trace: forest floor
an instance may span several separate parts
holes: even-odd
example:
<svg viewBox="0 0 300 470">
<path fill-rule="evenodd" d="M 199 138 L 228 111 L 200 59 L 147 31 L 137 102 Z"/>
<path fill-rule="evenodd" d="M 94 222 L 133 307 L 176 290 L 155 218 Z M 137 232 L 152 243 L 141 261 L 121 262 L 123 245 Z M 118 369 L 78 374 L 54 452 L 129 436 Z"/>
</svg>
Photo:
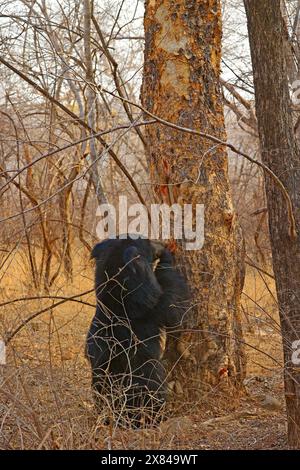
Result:
<svg viewBox="0 0 300 470">
<path fill-rule="evenodd" d="M 7 365 L 0 367 L 0 449 L 203 449 L 287 449 L 282 372 L 281 345 L 274 288 L 271 279 L 250 269 L 247 275 L 243 298 L 245 341 L 247 345 L 247 376 L 244 382 L 244 392 L 237 397 L 229 397 L 216 389 L 206 393 L 199 402 L 179 411 L 155 429 L 128 430 L 112 428 L 103 424 L 103 420 L 95 414 L 90 388 L 90 373 L 88 364 L 84 356 L 84 345 L 86 334 L 93 312 L 94 297 L 93 293 L 81 298 L 86 303 L 66 302 L 35 318 L 17 333 L 7 348 Z M 0 337 L 17 328 L 26 318 L 60 299 L 34 299 L 7 304 L 0 309 Z M 28 275 L 20 258 L 18 266 L 8 268 L 0 289 L 0 303 L 11 299 L 34 297 L 33 291 L 26 281 Z M 93 271 L 87 260 L 84 269 L 80 262 L 75 270 L 75 281 L 66 288 L 65 282 L 60 281 L 51 292 L 52 297 L 68 297 L 90 289 L 93 285 Z M 183 402 L 179 395 L 178 402 Z"/>
</svg>

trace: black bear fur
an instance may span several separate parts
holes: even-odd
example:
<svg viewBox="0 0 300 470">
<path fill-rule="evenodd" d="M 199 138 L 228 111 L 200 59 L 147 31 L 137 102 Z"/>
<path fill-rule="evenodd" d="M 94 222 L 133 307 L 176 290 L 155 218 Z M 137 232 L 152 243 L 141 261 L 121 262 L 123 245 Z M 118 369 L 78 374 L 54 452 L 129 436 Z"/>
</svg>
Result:
<svg viewBox="0 0 300 470">
<path fill-rule="evenodd" d="M 160 242 L 153 242 L 145 238 L 119 238 L 103 241 L 94 247 L 91 254 L 96 262 L 95 287 L 97 302 L 96 312 L 88 332 L 86 352 L 92 368 L 92 385 L 97 405 L 101 409 L 104 402 L 109 403 L 113 414 L 135 426 L 140 426 L 142 421 L 147 419 L 154 423 L 165 402 L 167 390 L 166 373 L 161 360 L 164 352 L 164 333 L 180 329 L 187 306 L 188 291 L 185 280 L 175 267 L 173 256 Z"/>
</svg>

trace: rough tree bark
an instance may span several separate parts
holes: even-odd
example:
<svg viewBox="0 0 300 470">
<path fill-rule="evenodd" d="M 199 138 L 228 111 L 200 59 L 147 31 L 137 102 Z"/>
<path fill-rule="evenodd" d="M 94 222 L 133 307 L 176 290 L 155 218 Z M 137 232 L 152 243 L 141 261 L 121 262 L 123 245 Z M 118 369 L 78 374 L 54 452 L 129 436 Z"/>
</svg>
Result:
<svg viewBox="0 0 300 470">
<path fill-rule="evenodd" d="M 284 34 L 284 24 L 281 16 L 280 3 L 273 0 L 244 0 L 247 15 L 249 36 L 253 68 L 258 126 L 260 139 L 262 160 L 283 182 L 292 200 L 298 233 L 300 228 L 300 153 L 294 133 L 288 82 L 288 77 L 285 53 Z M 287 221 L 286 207 L 280 191 L 272 179 L 266 176 L 265 180 L 269 219 L 269 225 L 273 262 L 283 339 L 285 391 L 288 421 L 288 432 L 289 444 L 293 447 L 300 447 L 300 367 L 292 364 L 293 342 L 300 339 L 300 242 L 299 235 L 293 238 L 289 232 Z"/>
<path fill-rule="evenodd" d="M 243 265 L 240 233 L 232 204 L 228 178 L 226 149 L 207 140 L 158 124 L 147 128 L 147 138 L 149 145 L 149 160 L 154 188 L 161 201 L 171 204 L 176 203 L 205 204 L 205 241 L 203 249 L 195 251 L 186 251 L 182 254 L 184 268 L 192 289 L 194 308 L 187 316 L 186 326 L 194 330 L 193 334 L 187 331 L 183 334 L 179 349 L 191 352 L 191 361 L 180 361 L 175 373 L 188 388 L 190 398 L 193 390 L 198 396 L 203 390 L 204 384 L 233 383 L 234 387 L 242 382 L 245 370 L 240 317 L 240 299 L 243 281 Z M 177 124 L 206 132 L 225 140 L 223 106 L 219 82 L 222 26 L 219 0 L 147 0 L 146 4 L 145 21 L 145 57 L 143 82 L 141 94 L 144 107 L 160 117 Z"/>
</svg>

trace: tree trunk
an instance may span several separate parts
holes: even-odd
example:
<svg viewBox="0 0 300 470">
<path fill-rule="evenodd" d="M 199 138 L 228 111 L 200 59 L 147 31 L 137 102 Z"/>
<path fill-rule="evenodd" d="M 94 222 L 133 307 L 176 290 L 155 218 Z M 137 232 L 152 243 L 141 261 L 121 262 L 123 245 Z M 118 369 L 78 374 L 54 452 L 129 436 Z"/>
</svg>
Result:
<svg viewBox="0 0 300 470">
<path fill-rule="evenodd" d="M 214 145 L 211 141 L 158 124 L 147 127 L 146 133 L 150 151 L 148 155 L 154 188 L 159 199 L 169 204 L 204 204 L 205 218 L 205 243 L 201 250 L 185 251 L 181 258 L 192 290 L 194 309 L 188 314 L 186 325 L 190 329 L 183 334 L 179 349 L 189 361 L 181 360 L 176 370 L 176 378 L 188 385 L 189 398 L 193 389 L 197 396 L 203 389 L 204 383 L 213 384 L 222 383 L 238 385 L 242 382 L 245 370 L 240 317 L 240 299 L 243 281 L 242 241 L 233 208 L 229 186 L 226 149 L 220 145 Z M 222 31 L 220 0 L 179 0 L 175 2 L 168 0 L 147 0 L 146 4 L 145 21 L 145 58 L 142 91 L 142 101 L 145 108 L 158 116 L 174 123 L 208 133 L 225 140 L 223 107 L 219 81 Z"/>
<path fill-rule="evenodd" d="M 84 0 L 83 4 L 84 12 L 84 50 L 86 74 L 86 102 L 87 124 L 93 129 L 95 128 L 96 108 L 96 94 L 93 87 L 94 81 L 94 77 L 92 57 L 91 46 L 91 28 L 92 8 L 92 4 L 91 0 Z M 106 196 L 104 192 L 100 174 L 99 173 L 99 162 L 97 162 L 98 154 L 97 156 L 96 139 L 92 137 L 89 142 L 90 155 L 92 164 L 89 170 L 97 199 L 99 204 L 106 203 L 107 201 Z"/>
<path fill-rule="evenodd" d="M 281 16 L 280 3 L 273 0 L 244 0 L 247 15 L 249 35 L 253 67 L 257 115 L 262 157 L 263 162 L 280 178 L 292 200 L 298 233 L 300 221 L 300 155 L 293 129 L 289 91 L 284 39 L 284 24 Z M 287 409 L 288 425 L 288 436 L 290 447 L 300 447 L 300 367 L 293 364 L 293 343 L 300 338 L 300 243 L 299 236 L 292 238 L 289 232 L 286 206 L 280 191 L 272 179 L 266 175 L 265 179 L 273 262 L 283 339 L 285 392 Z"/>
</svg>

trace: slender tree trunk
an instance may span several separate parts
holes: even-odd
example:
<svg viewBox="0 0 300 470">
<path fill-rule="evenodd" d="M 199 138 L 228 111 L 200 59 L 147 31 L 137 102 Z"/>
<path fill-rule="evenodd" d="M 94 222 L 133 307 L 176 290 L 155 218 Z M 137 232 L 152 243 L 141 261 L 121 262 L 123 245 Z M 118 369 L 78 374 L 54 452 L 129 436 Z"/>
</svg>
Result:
<svg viewBox="0 0 300 470">
<path fill-rule="evenodd" d="M 92 4 L 91 0 L 84 0 L 83 4 L 84 12 L 84 49 L 86 73 L 86 80 L 87 84 L 86 91 L 86 102 L 87 124 L 93 129 L 95 128 L 96 102 L 96 94 L 93 87 L 94 85 L 94 77 L 92 57 L 91 46 L 91 28 L 92 8 Z M 96 140 L 92 137 L 89 142 L 90 154 L 92 164 L 93 164 L 89 171 L 91 175 L 92 180 L 97 199 L 99 204 L 105 203 L 107 202 L 98 168 L 99 168 L 99 162 L 96 162 L 97 156 Z"/>
<path fill-rule="evenodd" d="M 292 200 L 298 233 L 300 228 L 300 153 L 294 133 L 289 92 L 284 40 L 284 24 L 281 17 L 280 2 L 272 0 L 244 0 L 247 15 L 249 35 L 253 67 L 257 115 L 262 157 L 263 162 L 282 180 Z M 286 207 L 281 193 L 273 180 L 266 176 L 265 180 L 269 219 L 269 225 L 273 262 L 283 339 L 285 392 L 287 409 L 289 445 L 296 448 L 300 446 L 300 367 L 293 363 L 293 343 L 300 338 L 300 241 L 299 236 L 292 238 L 289 232 Z"/>
<path fill-rule="evenodd" d="M 186 326 L 194 332 L 184 332 L 179 348 L 182 355 L 191 361 L 181 360 L 176 370 L 176 379 L 188 386 L 189 398 L 192 391 L 202 394 L 204 383 L 241 384 L 245 370 L 240 317 L 240 298 L 243 281 L 242 242 L 232 204 L 228 175 L 226 149 L 207 140 L 159 124 L 154 126 L 148 126 L 146 131 L 150 150 L 149 160 L 155 192 L 161 200 L 169 204 L 177 203 L 204 204 L 205 218 L 205 243 L 201 250 L 185 251 L 181 258 L 192 289 L 194 308 L 187 316 Z M 146 5 L 145 22 L 145 60 L 142 90 L 142 101 L 145 108 L 155 114 L 176 124 L 200 130 L 225 140 L 223 106 L 219 82 L 221 47 L 221 13 L 219 0 L 179 0 L 175 2 L 168 0 L 147 0 Z"/>
<path fill-rule="evenodd" d="M 282 18 L 284 22 L 284 41 L 286 49 L 285 54 L 287 66 L 287 72 L 290 84 L 292 85 L 294 81 L 299 80 L 299 61 L 300 57 L 299 42 L 300 33 L 299 26 L 300 0 L 297 0 L 297 5 L 295 5 L 295 9 L 294 18 L 291 18 L 291 15 L 289 13 L 286 0 L 280 0 L 281 8 Z"/>
</svg>

